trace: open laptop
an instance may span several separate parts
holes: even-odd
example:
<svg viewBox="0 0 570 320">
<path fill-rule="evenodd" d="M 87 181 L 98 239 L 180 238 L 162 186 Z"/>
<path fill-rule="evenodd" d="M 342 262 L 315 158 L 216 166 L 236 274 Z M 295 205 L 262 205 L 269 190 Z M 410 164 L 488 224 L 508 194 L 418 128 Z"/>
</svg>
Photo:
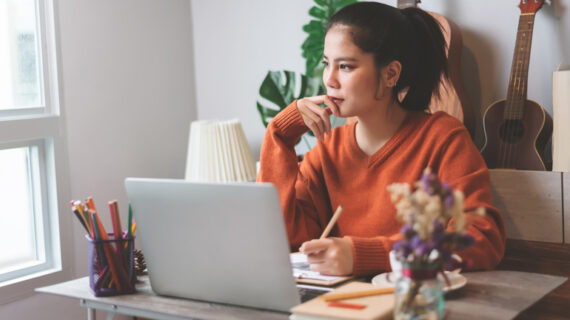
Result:
<svg viewBox="0 0 570 320">
<path fill-rule="evenodd" d="M 287 311 L 302 301 L 293 277 L 289 254 L 289 247 L 277 191 L 272 184 L 241 183 L 225 184 L 192 183 L 183 180 L 128 178 L 124 182 L 137 226 L 137 237 L 144 253 L 152 288 L 157 294 L 280 311 Z"/>
</svg>

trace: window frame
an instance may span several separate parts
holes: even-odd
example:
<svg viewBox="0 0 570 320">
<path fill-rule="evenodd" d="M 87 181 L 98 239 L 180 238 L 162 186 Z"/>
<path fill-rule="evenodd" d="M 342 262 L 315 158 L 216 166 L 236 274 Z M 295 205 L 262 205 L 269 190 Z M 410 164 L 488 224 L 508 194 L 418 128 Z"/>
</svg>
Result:
<svg viewBox="0 0 570 320">
<path fill-rule="evenodd" d="M 37 32 L 39 40 L 38 51 L 40 63 L 44 106 L 20 109 L 0 110 L 0 148 L 4 149 L 10 146 L 38 146 L 39 175 L 42 194 L 40 202 L 35 204 L 42 206 L 42 226 L 46 252 L 46 264 L 39 270 L 0 283 L 0 305 L 31 295 L 36 287 L 43 286 L 70 279 L 72 275 L 71 263 L 73 256 L 72 232 L 71 215 L 67 209 L 70 193 L 65 121 L 61 108 L 60 95 L 61 91 L 60 70 L 57 54 L 58 50 L 54 0 L 36 0 Z"/>
</svg>

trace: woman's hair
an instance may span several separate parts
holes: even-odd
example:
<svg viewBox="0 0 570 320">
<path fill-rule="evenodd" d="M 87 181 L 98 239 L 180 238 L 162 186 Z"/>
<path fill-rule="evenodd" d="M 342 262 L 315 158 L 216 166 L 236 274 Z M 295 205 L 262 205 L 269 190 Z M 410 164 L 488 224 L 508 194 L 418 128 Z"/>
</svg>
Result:
<svg viewBox="0 0 570 320">
<path fill-rule="evenodd" d="M 354 43 L 364 52 L 373 54 L 376 67 L 379 71 L 394 60 L 400 61 L 402 68 L 399 79 L 393 89 L 393 96 L 397 99 L 398 95 L 402 90 L 407 89 L 405 97 L 400 103 L 405 110 L 423 110 L 427 108 L 433 93 L 439 94 L 439 84 L 442 74 L 447 75 L 446 43 L 438 22 L 423 10 L 415 8 L 398 9 L 390 6 L 375 2 L 360 2 L 344 7 L 332 16 L 327 27 L 327 32 L 334 26 L 338 25 L 347 26 Z"/>
</svg>

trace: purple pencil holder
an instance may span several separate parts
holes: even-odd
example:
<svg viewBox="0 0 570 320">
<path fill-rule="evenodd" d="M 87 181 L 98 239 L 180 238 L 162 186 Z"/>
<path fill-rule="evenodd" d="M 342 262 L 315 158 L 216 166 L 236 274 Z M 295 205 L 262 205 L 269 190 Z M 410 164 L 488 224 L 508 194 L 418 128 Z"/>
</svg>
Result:
<svg viewBox="0 0 570 320">
<path fill-rule="evenodd" d="M 134 237 L 119 239 L 114 238 L 114 234 L 108 234 L 109 240 L 94 240 L 86 234 L 89 244 L 89 281 L 93 294 L 98 297 L 110 296 L 133 293 L 135 292 L 135 284 L 136 276 L 134 270 Z"/>
</svg>

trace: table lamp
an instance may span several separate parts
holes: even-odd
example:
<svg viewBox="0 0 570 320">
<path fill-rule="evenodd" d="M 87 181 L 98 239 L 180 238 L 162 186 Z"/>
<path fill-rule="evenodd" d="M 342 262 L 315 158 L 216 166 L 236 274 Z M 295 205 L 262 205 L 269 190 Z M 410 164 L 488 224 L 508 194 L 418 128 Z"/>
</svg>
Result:
<svg viewBox="0 0 570 320">
<path fill-rule="evenodd" d="M 191 122 L 185 179 L 194 182 L 237 182 L 254 181 L 256 177 L 256 173 L 255 164 L 252 156 L 243 130 L 241 124 L 238 119 L 230 120 L 202 120 Z"/>
</svg>

